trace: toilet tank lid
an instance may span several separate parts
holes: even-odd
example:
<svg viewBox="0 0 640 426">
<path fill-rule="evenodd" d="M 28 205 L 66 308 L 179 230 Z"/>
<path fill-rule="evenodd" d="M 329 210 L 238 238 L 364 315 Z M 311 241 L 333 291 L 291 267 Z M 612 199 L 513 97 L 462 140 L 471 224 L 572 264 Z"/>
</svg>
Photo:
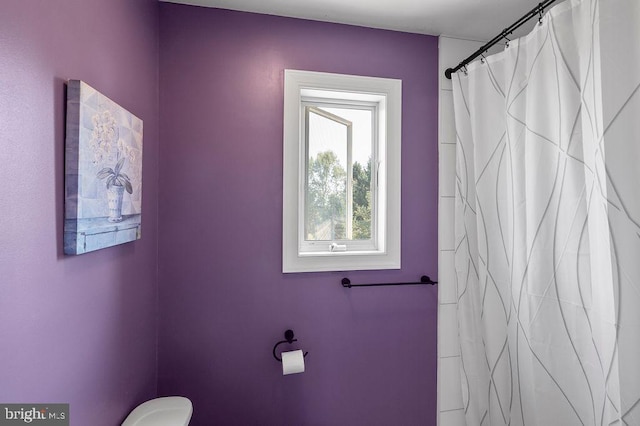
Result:
<svg viewBox="0 0 640 426">
<path fill-rule="evenodd" d="M 174 396 L 170 397 L 164 397 L 158 398 L 142 403 L 132 411 L 122 424 L 122 426 L 187 426 L 191 418 L 193 409 L 191 401 L 185 397 Z"/>
</svg>

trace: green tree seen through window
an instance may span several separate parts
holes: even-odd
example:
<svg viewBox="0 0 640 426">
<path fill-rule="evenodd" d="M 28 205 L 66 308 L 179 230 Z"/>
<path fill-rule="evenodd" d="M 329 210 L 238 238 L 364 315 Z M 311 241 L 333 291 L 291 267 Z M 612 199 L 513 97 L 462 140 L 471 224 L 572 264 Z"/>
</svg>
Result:
<svg viewBox="0 0 640 426">
<path fill-rule="evenodd" d="M 332 151 L 324 151 L 309 159 L 307 179 L 305 236 L 307 240 L 337 240 L 346 238 L 345 226 L 347 201 L 346 196 L 347 174 L 344 168 L 340 163 L 336 154 Z M 353 164 L 353 208 L 352 227 L 354 240 L 371 239 L 371 162 L 367 161 L 366 167 L 357 162 Z"/>
</svg>

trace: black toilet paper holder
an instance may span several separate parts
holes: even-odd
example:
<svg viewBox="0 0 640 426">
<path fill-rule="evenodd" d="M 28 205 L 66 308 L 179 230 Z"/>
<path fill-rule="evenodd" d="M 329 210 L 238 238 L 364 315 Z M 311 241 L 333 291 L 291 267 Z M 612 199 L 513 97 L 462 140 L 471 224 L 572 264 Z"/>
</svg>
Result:
<svg viewBox="0 0 640 426">
<path fill-rule="evenodd" d="M 276 350 L 279 345 L 284 343 L 288 343 L 290 344 L 297 341 L 298 340 L 294 338 L 294 333 L 291 329 L 287 329 L 284 334 L 285 340 L 280 341 L 276 343 L 273 349 L 273 355 L 276 360 L 282 363 L 282 359 L 277 356 L 276 354 Z M 306 357 L 308 354 L 308 352 L 305 352 L 303 356 Z"/>
</svg>

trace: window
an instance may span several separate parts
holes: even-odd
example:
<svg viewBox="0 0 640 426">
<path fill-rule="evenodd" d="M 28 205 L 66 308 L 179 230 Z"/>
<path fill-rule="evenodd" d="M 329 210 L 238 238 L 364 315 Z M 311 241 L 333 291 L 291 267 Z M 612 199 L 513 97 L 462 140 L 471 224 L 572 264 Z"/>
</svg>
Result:
<svg viewBox="0 0 640 426">
<path fill-rule="evenodd" d="M 400 128 L 401 80 L 289 70 L 285 72 L 283 248 L 283 272 L 380 269 L 400 269 Z"/>
</svg>

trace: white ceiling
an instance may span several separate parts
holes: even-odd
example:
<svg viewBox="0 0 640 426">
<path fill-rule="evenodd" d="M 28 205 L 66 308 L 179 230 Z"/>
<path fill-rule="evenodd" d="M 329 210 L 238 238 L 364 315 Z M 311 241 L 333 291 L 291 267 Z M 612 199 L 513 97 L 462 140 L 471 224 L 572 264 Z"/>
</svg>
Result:
<svg viewBox="0 0 640 426">
<path fill-rule="evenodd" d="M 159 0 L 170 2 L 299 18 L 402 31 L 422 34 L 441 35 L 488 41 L 536 6 L 542 0 Z"/>
</svg>

